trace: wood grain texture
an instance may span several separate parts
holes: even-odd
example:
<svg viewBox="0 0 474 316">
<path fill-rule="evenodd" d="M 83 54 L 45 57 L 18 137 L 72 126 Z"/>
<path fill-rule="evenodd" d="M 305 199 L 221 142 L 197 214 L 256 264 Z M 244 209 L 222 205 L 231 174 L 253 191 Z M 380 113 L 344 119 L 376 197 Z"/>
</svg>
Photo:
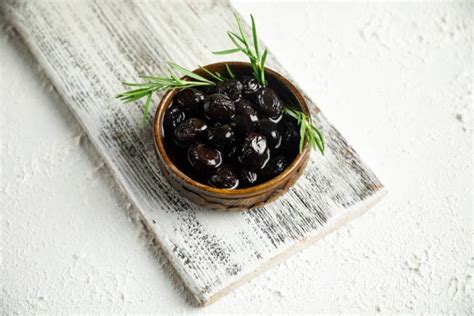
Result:
<svg viewBox="0 0 474 316">
<path fill-rule="evenodd" d="M 233 27 L 232 9 L 227 2 L 165 1 L 135 3 L 127 1 L 73 1 L 68 3 L 45 1 L 11 1 L 1 3 L 7 19 L 22 37 L 53 85 L 80 122 L 122 187 L 136 207 L 184 282 L 200 303 L 205 304 L 214 300 L 293 252 L 314 241 L 365 209 L 383 195 L 383 187 L 377 178 L 360 160 L 358 156 L 334 127 L 330 124 L 311 100 L 307 99 L 313 113 L 314 122 L 321 128 L 327 143 L 326 156 L 313 153 L 311 162 L 304 174 L 292 189 L 280 199 L 265 207 L 242 213 L 220 213 L 196 207 L 190 204 L 172 189 L 162 175 L 154 153 L 151 118 L 148 128 L 140 128 L 141 115 L 140 104 L 124 105 L 114 99 L 116 93 L 123 90 L 122 80 L 138 80 L 138 74 L 166 72 L 165 62 L 172 60 L 189 68 L 217 61 L 210 51 L 229 47 L 224 30 Z M 287 75 L 272 55 L 267 65 Z M 158 102 L 160 96 L 155 96 L 154 105 Z"/>
</svg>

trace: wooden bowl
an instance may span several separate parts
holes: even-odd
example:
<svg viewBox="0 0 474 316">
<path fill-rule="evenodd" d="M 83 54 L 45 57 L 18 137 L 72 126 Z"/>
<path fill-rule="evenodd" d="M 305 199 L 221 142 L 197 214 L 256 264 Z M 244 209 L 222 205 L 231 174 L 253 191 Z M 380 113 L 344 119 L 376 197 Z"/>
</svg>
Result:
<svg viewBox="0 0 474 316">
<path fill-rule="evenodd" d="M 163 121 L 165 113 L 177 92 L 176 90 L 170 90 L 164 95 L 159 104 L 154 118 L 154 141 L 160 167 L 166 179 L 180 194 L 196 204 L 208 208 L 223 211 L 243 211 L 261 206 L 274 200 L 286 192 L 302 174 L 309 160 L 310 150 L 307 143 L 303 151 L 299 153 L 284 171 L 274 178 L 252 187 L 231 190 L 216 188 L 197 182 L 182 172 L 173 162 L 166 151 L 163 136 Z M 284 102 L 300 109 L 307 114 L 310 114 L 304 98 L 292 83 L 274 70 L 266 68 L 266 78 L 270 86 L 275 89 Z M 208 71 L 226 73 L 225 63 L 227 63 L 236 75 L 250 75 L 252 70 L 250 64 L 245 62 L 222 62 L 204 66 Z M 206 77 L 205 72 L 196 68 L 195 73 Z"/>
</svg>

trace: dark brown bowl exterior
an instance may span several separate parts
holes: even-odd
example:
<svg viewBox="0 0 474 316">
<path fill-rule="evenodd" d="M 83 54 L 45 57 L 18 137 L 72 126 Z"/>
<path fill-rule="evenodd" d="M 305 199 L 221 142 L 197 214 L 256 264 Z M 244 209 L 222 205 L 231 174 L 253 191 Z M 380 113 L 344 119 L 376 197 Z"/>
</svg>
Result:
<svg viewBox="0 0 474 316">
<path fill-rule="evenodd" d="M 165 149 L 162 128 L 164 115 L 176 94 L 176 90 L 170 90 L 163 97 L 158 106 L 154 121 L 154 141 L 160 167 L 166 179 L 180 194 L 196 204 L 208 208 L 223 211 L 243 211 L 262 206 L 276 199 L 287 191 L 302 174 L 309 160 L 310 150 L 307 144 L 304 149 L 280 175 L 266 182 L 252 187 L 232 190 L 216 188 L 197 182 L 179 170 L 169 157 Z M 309 111 L 304 98 L 294 85 L 284 77 L 271 69 L 266 68 L 266 79 L 279 94 L 284 93 L 283 99 L 288 100 L 296 107 L 300 107 L 302 111 L 309 115 Z M 241 62 L 222 62 L 204 66 L 208 71 L 226 73 L 225 63 L 229 65 L 233 72 L 237 74 L 251 74 L 251 67 L 249 63 Z M 204 76 L 205 74 L 200 68 L 193 72 Z"/>
</svg>

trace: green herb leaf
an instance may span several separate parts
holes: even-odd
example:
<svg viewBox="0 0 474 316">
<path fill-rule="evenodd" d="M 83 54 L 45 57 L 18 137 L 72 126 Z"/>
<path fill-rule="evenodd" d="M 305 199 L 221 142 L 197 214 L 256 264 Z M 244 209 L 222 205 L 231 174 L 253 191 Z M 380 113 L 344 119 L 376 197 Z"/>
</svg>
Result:
<svg viewBox="0 0 474 316">
<path fill-rule="evenodd" d="M 177 74 L 171 73 L 172 79 L 173 79 L 177 82 L 181 82 L 181 80 L 175 75 Z"/>
<path fill-rule="evenodd" d="M 245 45 L 245 40 L 240 37 L 240 36 L 235 33 L 231 31 L 228 31 L 227 33 L 229 37 L 233 37 L 237 39 L 243 44 Z"/>
<path fill-rule="evenodd" d="M 199 66 L 201 69 L 213 78 L 217 80 L 218 81 L 224 81 L 224 79 L 220 75 L 219 73 L 215 73 L 215 74 L 205 68 L 201 66 Z"/>
<path fill-rule="evenodd" d="M 150 92 L 147 97 L 146 101 L 144 105 L 142 121 L 142 126 L 145 126 L 147 122 L 148 118 L 149 108 L 150 108 L 152 92 Z"/>
<path fill-rule="evenodd" d="M 262 59 L 260 64 L 262 69 L 260 73 L 261 75 L 261 81 L 264 86 L 266 86 L 267 83 L 266 82 L 264 74 L 265 73 L 264 69 L 264 65 L 267 57 L 268 50 L 266 48 L 263 53 Z"/>
<path fill-rule="evenodd" d="M 232 54 L 243 50 L 239 49 L 241 48 L 234 48 L 232 49 L 231 49 L 220 51 L 213 52 L 213 54 L 217 55 L 221 55 Z"/>
<path fill-rule="evenodd" d="M 170 66 L 183 74 L 189 77 L 197 80 L 200 81 L 211 83 L 213 84 L 213 82 L 207 79 L 188 70 L 183 67 L 173 63 L 169 63 Z"/>
<path fill-rule="evenodd" d="M 247 49 L 248 52 L 249 50 L 249 46 L 245 33 L 244 33 L 240 17 L 239 15 L 235 14 L 235 16 L 238 26 L 241 37 L 241 39 L 246 47 Z"/>
<path fill-rule="evenodd" d="M 228 73 L 230 77 L 230 78 L 234 79 L 236 78 L 232 71 L 231 70 L 228 64 L 226 62 L 225 66 Z"/>
<path fill-rule="evenodd" d="M 240 51 L 244 52 L 244 54 L 248 54 L 247 53 L 246 49 L 241 46 L 238 42 L 237 39 L 245 45 L 245 41 L 238 36 L 234 33 L 232 32 L 228 32 L 228 35 L 231 40 L 234 44 Z"/>
<path fill-rule="evenodd" d="M 256 56 L 258 60 L 259 58 L 259 52 L 258 41 L 256 28 L 255 21 L 253 15 L 249 15 L 251 16 L 252 34 L 253 36 L 253 40 Z M 263 64 L 262 65 L 263 67 Z"/>
<path fill-rule="evenodd" d="M 318 149 L 324 156 L 325 146 L 324 139 L 322 134 L 311 122 L 309 116 L 302 112 L 298 110 L 288 106 L 284 106 L 284 112 L 295 119 L 296 119 L 300 127 L 299 134 L 300 134 L 299 151 L 301 152 L 304 148 L 305 143 L 307 143 L 314 149 Z"/>
<path fill-rule="evenodd" d="M 147 82 L 143 83 L 134 83 L 122 82 L 122 84 L 129 86 L 145 87 L 149 87 L 150 86 L 154 84 L 152 83 Z"/>
<path fill-rule="evenodd" d="M 300 125 L 300 129 L 299 134 L 300 134 L 299 151 L 301 152 L 303 150 L 306 136 L 305 132 L 306 130 L 305 122 L 304 121 L 300 121 L 299 123 Z"/>
</svg>

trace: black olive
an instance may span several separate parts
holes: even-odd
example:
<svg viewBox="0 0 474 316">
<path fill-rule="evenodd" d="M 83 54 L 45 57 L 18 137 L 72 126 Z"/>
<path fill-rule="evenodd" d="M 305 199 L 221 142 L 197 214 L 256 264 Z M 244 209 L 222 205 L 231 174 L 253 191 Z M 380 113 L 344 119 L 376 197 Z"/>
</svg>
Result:
<svg viewBox="0 0 474 316">
<path fill-rule="evenodd" d="M 197 141 L 201 139 L 207 129 L 207 124 L 202 120 L 198 118 L 189 118 L 182 122 L 178 124 L 178 125 L 174 131 L 174 136 L 176 141 L 178 145 L 183 146 L 188 145 Z"/>
<path fill-rule="evenodd" d="M 187 155 L 187 148 L 180 147 L 171 142 L 167 142 L 166 144 L 168 145 L 167 149 L 167 153 L 169 157 L 175 164 L 178 168 L 186 174 L 188 174 L 190 168 L 186 157 Z"/>
<path fill-rule="evenodd" d="M 172 105 L 174 106 L 169 107 L 166 112 L 164 116 L 164 120 L 163 124 L 165 132 L 165 137 L 166 136 L 168 136 L 166 134 L 171 134 L 171 136 L 174 130 L 175 130 L 179 123 L 183 122 L 185 119 L 185 113 L 176 106 Z"/>
<path fill-rule="evenodd" d="M 203 86 L 199 88 L 205 95 L 210 95 L 215 93 L 215 85 L 210 85 L 208 86 Z"/>
<path fill-rule="evenodd" d="M 296 120 L 289 116 L 285 114 L 282 120 L 279 124 L 279 127 L 282 138 L 281 150 L 282 150 L 289 154 L 294 154 L 298 149 L 300 139 L 299 132 L 299 128 Z"/>
<path fill-rule="evenodd" d="M 240 149 L 240 147 L 235 141 L 230 147 L 226 148 L 226 150 L 224 153 L 224 159 L 229 162 L 236 163 L 238 163 L 238 153 Z"/>
<path fill-rule="evenodd" d="M 239 162 L 248 168 L 252 170 L 256 170 L 264 168 L 268 162 L 270 158 L 270 151 L 267 145 L 267 141 L 263 135 L 256 133 L 249 133 L 245 138 L 242 145 L 241 150 L 238 156 Z"/>
<path fill-rule="evenodd" d="M 263 114 L 273 119 L 278 119 L 283 111 L 283 106 L 282 102 L 274 90 L 270 88 L 263 88 L 257 92 L 257 102 L 258 110 Z"/>
<path fill-rule="evenodd" d="M 234 120 L 236 124 L 236 132 L 241 134 L 245 134 L 254 131 L 258 125 L 258 117 L 256 111 L 251 107 L 246 107 L 236 114 Z"/>
<path fill-rule="evenodd" d="M 223 94 L 230 98 L 231 100 L 236 101 L 240 99 L 241 98 L 242 88 L 243 87 L 241 82 L 235 79 L 229 79 L 217 83 L 216 85 L 215 92 L 221 94 Z"/>
<path fill-rule="evenodd" d="M 280 116 L 274 118 L 270 117 L 267 119 L 276 124 L 280 122 L 281 121 L 283 117 L 283 113 L 281 113 Z"/>
<path fill-rule="evenodd" d="M 235 137 L 234 136 L 234 129 L 228 123 L 223 125 L 219 125 L 208 129 L 207 134 L 207 139 L 208 143 L 218 148 L 223 148 L 230 147 L 234 141 Z"/>
<path fill-rule="evenodd" d="M 244 77 L 242 80 L 242 86 L 243 84 L 242 92 L 243 96 L 248 97 L 254 97 L 257 91 L 258 91 L 262 88 L 261 86 L 255 78 L 251 77 Z"/>
<path fill-rule="evenodd" d="M 211 147 L 208 147 L 201 143 L 197 143 L 190 146 L 187 153 L 189 164 L 190 162 L 191 166 L 201 171 L 211 171 L 217 169 L 221 165 L 222 161 L 222 155 L 220 151 Z"/>
<path fill-rule="evenodd" d="M 278 149 L 281 145 L 282 141 L 282 137 L 278 128 L 278 125 L 274 123 L 270 120 L 268 119 L 264 119 L 259 122 L 259 132 L 263 135 L 264 135 L 267 141 L 270 148 L 273 149 Z"/>
<path fill-rule="evenodd" d="M 238 187 L 239 185 L 239 180 L 236 175 L 236 174 L 232 169 L 231 167 L 222 165 L 224 166 L 219 167 L 214 173 L 208 180 L 208 182 L 211 186 L 219 188 L 228 189 L 234 189 Z"/>
<path fill-rule="evenodd" d="M 273 178 L 279 174 L 287 167 L 288 163 L 287 159 L 281 155 L 270 160 L 266 166 L 261 172 L 261 174 L 266 180 Z"/>
<path fill-rule="evenodd" d="M 203 108 L 205 116 L 209 119 L 217 122 L 222 121 L 227 121 L 231 119 L 235 116 L 235 107 L 234 103 L 231 99 L 226 96 L 222 94 L 214 94 L 208 97 L 204 104 Z"/>
<path fill-rule="evenodd" d="M 178 92 L 175 97 L 175 100 L 178 106 L 181 110 L 196 113 L 201 110 L 201 106 L 204 100 L 204 96 L 203 92 L 192 88 L 187 88 L 189 89 L 184 89 Z"/>
<path fill-rule="evenodd" d="M 240 181 L 242 185 L 250 186 L 255 184 L 257 182 L 258 178 L 258 177 L 257 173 L 251 170 L 244 168 L 243 168 L 240 173 Z"/>
<path fill-rule="evenodd" d="M 242 98 L 242 99 L 238 100 L 240 101 L 235 102 L 235 109 L 237 113 L 238 113 L 244 110 L 245 109 L 250 109 L 248 108 L 254 109 L 254 107 L 250 101 Z"/>
</svg>

